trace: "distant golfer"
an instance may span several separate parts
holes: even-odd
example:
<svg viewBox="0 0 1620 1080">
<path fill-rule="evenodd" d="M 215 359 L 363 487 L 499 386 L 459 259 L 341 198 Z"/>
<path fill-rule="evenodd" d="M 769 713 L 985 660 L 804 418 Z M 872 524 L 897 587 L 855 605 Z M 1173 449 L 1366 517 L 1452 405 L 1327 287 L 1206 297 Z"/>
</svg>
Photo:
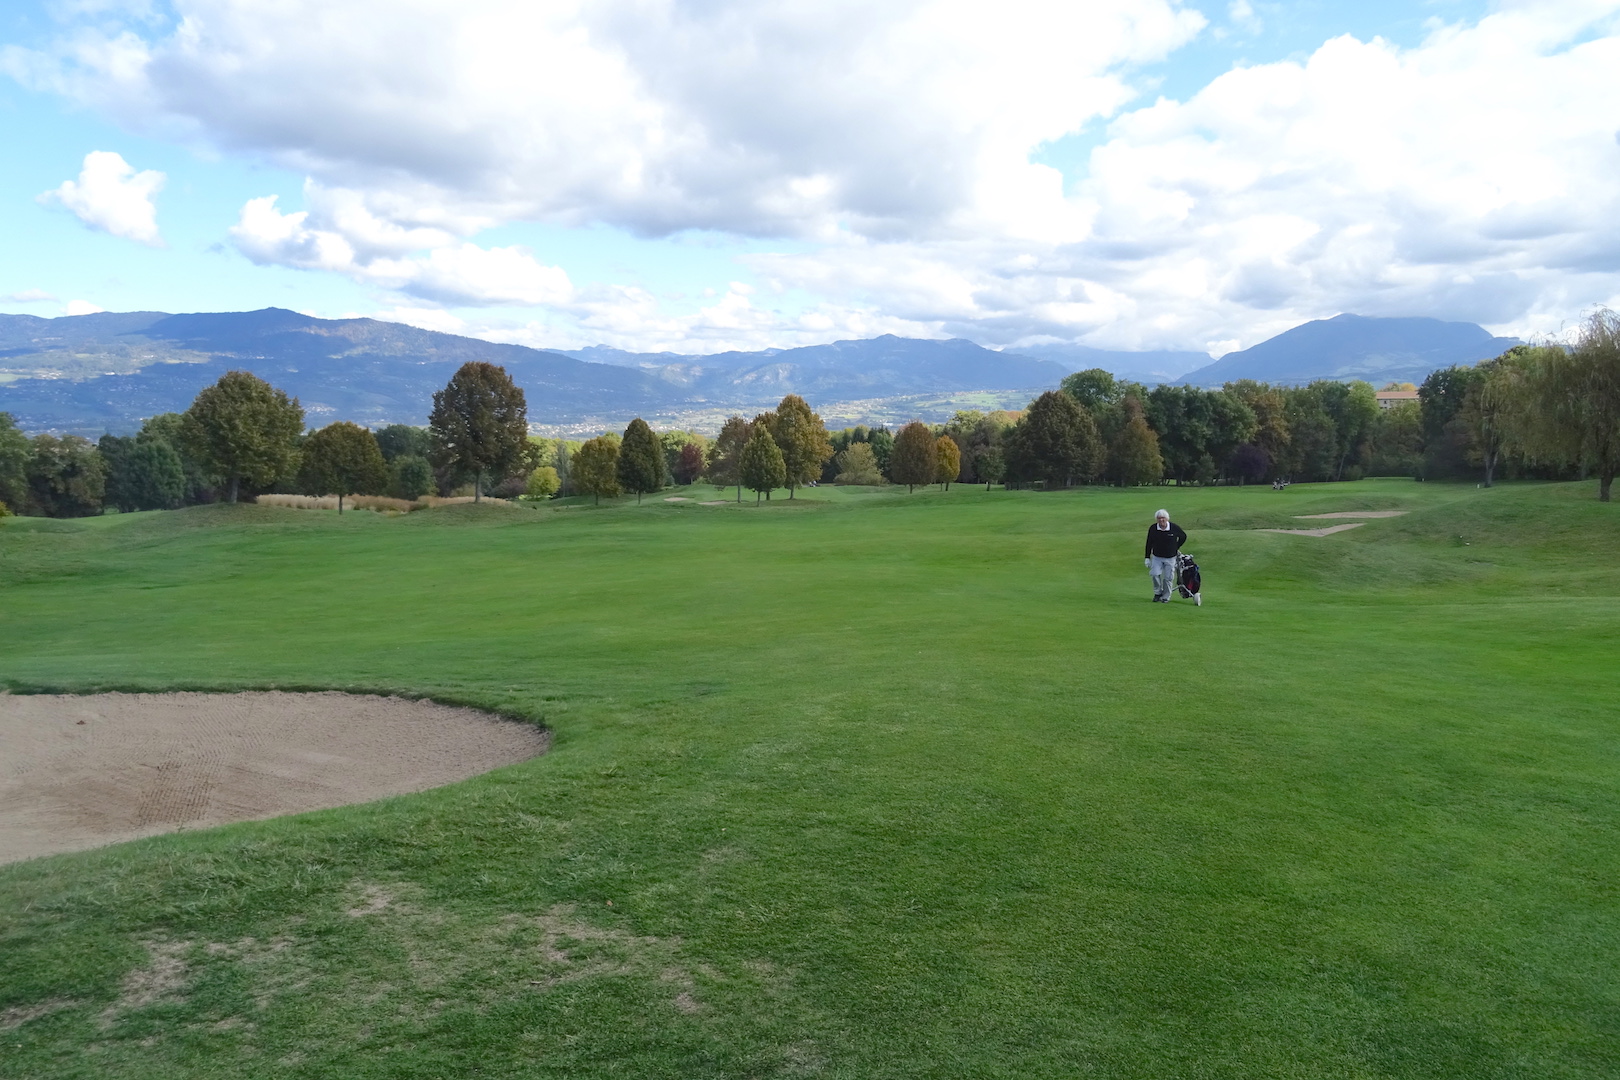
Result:
<svg viewBox="0 0 1620 1080">
<path fill-rule="evenodd" d="M 1148 529 L 1144 554 L 1144 564 L 1150 571 L 1154 589 L 1153 602 L 1169 602 L 1175 585 L 1176 558 L 1188 535 L 1171 521 L 1167 510 L 1161 509 L 1156 512 L 1154 523 Z"/>
</svg>

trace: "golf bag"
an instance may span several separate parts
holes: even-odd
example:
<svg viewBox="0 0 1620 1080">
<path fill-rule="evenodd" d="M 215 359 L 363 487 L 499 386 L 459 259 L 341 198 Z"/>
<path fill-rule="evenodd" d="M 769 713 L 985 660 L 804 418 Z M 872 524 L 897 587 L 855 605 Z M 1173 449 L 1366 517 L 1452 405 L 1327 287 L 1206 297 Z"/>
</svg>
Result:
<svg viewBox="0 0 1620 1080">
<path fill-rule="evenodd" d="M 1201 573 L 1197 563 L 1189 554 L 1179 553 L 1176 559 L 1177 592 L 1180 597 L 1193 599 L 1201 607 Z"/>
</svg>

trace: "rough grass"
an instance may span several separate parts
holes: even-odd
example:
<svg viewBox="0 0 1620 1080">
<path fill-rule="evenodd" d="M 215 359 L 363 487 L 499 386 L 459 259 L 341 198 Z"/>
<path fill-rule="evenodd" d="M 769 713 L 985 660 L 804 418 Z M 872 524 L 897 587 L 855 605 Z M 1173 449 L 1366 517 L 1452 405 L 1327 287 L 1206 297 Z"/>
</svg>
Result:
<svg viewBox="0 0 1620 1080">
<path fill-rule="evenodd" d="M 162 838 L 0 868 L 0 1069 L 5 1077 L 1323 1077 L 1584 1078 L 1619 1074 L 1620 752 L 1611 678 L 1620 632 L 1620 533 L 1589 485 L 1470 488 L 1371 480 L 1337 486 L 1173 491 L 874 493 L 822 488 L 761 507 L 622 500 L 528 511 L 456 505 L 405 516 L 296 514 L 254 506 L 0 526 L 0 678 L 14 689 L 309 687 L 404 690 L 527 716 L 555 730 L 549 756 L 433 792 L 335 811 Z M 1139 545 L 1152 509 L 1165 504 L 1186 527 L 1206 575 L 1206 606 L 1150 605 Z M 1411 510 L 1326 539 L 1250 532 L 1342 509 Z"/>
<path fill-rule="evenodd" d="M 384 512 L 403 513 L 442 506 L 476 502 L 474 496 L 422 496 L 413 501 L 384 496 L 366 495 L 354 495 L 343 498 L 343 508 Z M 256 496 L 254 501 L 257 505 L 293 509 L 339 510 L 339 499 L 336 495 L 318 496 L 273 493 Z M 491 501 L 505 504 L 505 500 L 488 499 Z"/>
</svg>

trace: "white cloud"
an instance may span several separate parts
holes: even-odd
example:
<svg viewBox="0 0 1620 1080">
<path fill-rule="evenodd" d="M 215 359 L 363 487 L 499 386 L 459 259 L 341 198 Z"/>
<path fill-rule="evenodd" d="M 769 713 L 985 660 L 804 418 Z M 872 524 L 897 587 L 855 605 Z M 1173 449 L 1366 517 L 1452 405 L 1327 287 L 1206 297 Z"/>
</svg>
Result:
<svg viewBox="0 0 1620 1080">
<path fill-rule="evenodd" d="M 250 199 L 229 234 L 238 249 L 257 263 L 336 272 L 357 280 L 425 299 L 450 304 L 490 305 L 495 304 L 543 305 L 567 302 L 574 292 L 564 270 L 542 265 L 521 247 L 484 249 L 441 228 L 420 226 L 408 228 L 380 219 L 358 204 L 353 192 L 329 192 L 310 184 L 305 192 L 317 209 L 282 214 L 274 196 Z M 427 249 L 426 254 L 406 254 Z"/>
<path fill-rule="evenodd" d="M 951 226 L 953 215 L 1006 185 L 1046 171 L 1021 160 L 1032 148 L 1112 113 L 1133 96 L 1121 70 L 1163 56 L 1195 35 L 1205 19 L 1172 0 L 1094 0 L 1086 5 L 1018 0 L 992 5 L 953 0 L 786 0 L 771 4 L 622 0 L 538 4 L 523 0 L 287 0 L 273 5 L 239 0 L 175 0 L 178 20 L 168 35 L 142 36 L 140 26 L 86 21 L 49 53 L 10 49 L 2 61 L 15 78 L 89 101 L 135 126 L 201 137 L 216 146 L 270 157 L 326 186 L 366 192 L 367 205 L 402 195 L 455 216 L 606 222 L 648 234 L 700 227 L 760 234 L 813 235 L 840 226 L 875 235 L 908 235 Z"/>
<path fill-rule="evenodd" d="M 1586 306 L 1620 300 L 1620 190 L 1612 181 L 1620 164 L 1620 43 L 1611 5 L 1509 6 L 1472 27 L 1443 27 L 1416 49 L 1343 37 L 1327 42 L 1308 59 L 1240 68 L 1221 76 L 1186 102 L 1163 100 L 1117 117 L 1067 205 L 1079 232 L 1054 231 L 1045 243 L 990 228 L 967 240 L 831 244 L 807 254 L 755 257 L 756 270 L 778 283 L 920 319 L 939 318 L 944 331 L 1005 343 L 1052 337 L 1123 347 L 1222 348 L 1236 339 L 1246 346 L 1300 322 L 1345 311 L 1376 315 L 1428 315 L 1480 322 L 1506 333 L 1548 332 Z"/>
<path fill-rule="evenodd" d="M 756 304 L 751 286 L 735 281 L 706 305 L 688 313 L 668 313 L 649 292 L 634 287 L 605 287 L 589 291 L 574 304 L 554 312 L 550 318 L 515 325 L 504 322 L 471 323 L 457 332 L 492 340 L 544 348 L 572 348 L 603 344 L 635 351 L 699 354 L 816 344 L 838 339 L 865 338 L 887 333 L 915 337 L 940 337 L 938 324 L 914 322 L 853 306 L 827 304 L 801 313 L 786 313 Z"/>
<path fill-rule="evenodd" d="M 58 298 L 52 294 L 38 289 L 29 289 L 5 295 L 4 299 L 11 302 L 24 303 L 56 302 Z"/>
<path fill-rule="evenodd" d="M 64 181 L 59 187 L 39 196 L 41 202 L 58 204 L 73 212 L 86 226 L 152 246 L 163 246 L 156 220 L 156 208 L 152 198 L 163 188 L 166 178 L 162 172 L 148 170 L 137 173 L 117 152 L 95 151 L 86 155 L 78 179 Z"/>
<path fill-rule="evenodd" d="M 105 309 L 81 299 L 75 299 L 68 302 L 63 309 L 63 314 L 69 316 L 80 316 L 103 312 Z"/>
<path fill-rule="evenodd" d="M 1339 37 L 1302 59 L 1235 68 L 1184 101 L 1135 102 L 1134 72 L 1185 44 L 1205 22 L 1173 0 L 980 4 L 956 0 L 738 2 L 438 0 L 175 0 L 179 21 L 166 33 L 105 18 L 77 27 L 54 52 L 3 51 L 0 65 L 27 84 L 66 93 L 137 127 L 272 161 L 308 175 L 303 211 L 284 212 L 273 197 L 249 201 L 231 237 L 253 260 L 339 274 L 378 288 L 409 322 L 450 317 L 443 306 L 528 306 L 537 316 L 516 326 L 467 318 L 468 332 L 684 351 L 806 342 L 873 332 L 959 334 L 999 345 L 1051 337 L 1125 347 L 1223 348 L 1340 311 L 1456 317 L 1523 334 L 1551 328 L 1594 302 L 1620 302 L 1620 36 L 1620 0 L 1502 0 L 1479 22 L 1439 25 L 1415 48 Z M 745 260 L 773 290 L 806 290 L 814 300 L 782 309 L 732 287 L 698 310 L 679 309 L 632 285 L 581 286 L 525 249 L 474 244 L 481 229 L 518 220 L 611 225 L 647 236 L 685 229 L 799 238 L 792 251 Z M 1043 143 L 1107 122 L 1083 176 L 1068 178 L 1029 159 Z M 1232 25 L 1257 27 L 1256 4 L 1235 0 L 1224 8 Z"/>
<path fill-rule="evenodd" d="M 1256 34 L 1263 30 L 1264 26 L 1263 21 L 1256 12 L 1252 4 L 1245 0 L 1233 0 L 1228 6 L 1228 19 L 1234 25 L 1249 34 Z"/>
</svg>

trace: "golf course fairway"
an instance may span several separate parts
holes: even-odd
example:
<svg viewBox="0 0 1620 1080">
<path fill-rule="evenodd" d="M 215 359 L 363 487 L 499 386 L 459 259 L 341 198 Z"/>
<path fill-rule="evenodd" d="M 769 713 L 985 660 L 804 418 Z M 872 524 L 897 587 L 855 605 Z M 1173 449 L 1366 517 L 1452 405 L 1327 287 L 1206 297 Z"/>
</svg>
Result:
<svg viewBox="0 0 1620 1080">
<path fill-rule="evenodd" d="M 1620 628 L 1620 509 L 1595 501 L 1595 484 L 1467 486 L 1373 480 L 1268 488 L 1005 491 L 803 490 L 794 502 L 711 506 L 712 487 L 590 506 L 451 506 L 399 516 L 227 505 L 66 521 L 0 521 L 0 685 L 13 692 L 345 690 L 432 698 L 545 725 L 550 753 L 455 784 L 379 802 L 164 836 L 0 866 L 0 1076 L 8 1078 L 957 1078 L 1592 1078 L 1620 1076 L 1620 711 L 1615 700 Z M 1204 604 L 1151 605 L 1142 535 L 1161 504 L 1186 530 L 1205 575 Z M 1328 537 L 1259 532 L 1323 525 L 1304 514 L 1407 510 Z"/>
</svg>

